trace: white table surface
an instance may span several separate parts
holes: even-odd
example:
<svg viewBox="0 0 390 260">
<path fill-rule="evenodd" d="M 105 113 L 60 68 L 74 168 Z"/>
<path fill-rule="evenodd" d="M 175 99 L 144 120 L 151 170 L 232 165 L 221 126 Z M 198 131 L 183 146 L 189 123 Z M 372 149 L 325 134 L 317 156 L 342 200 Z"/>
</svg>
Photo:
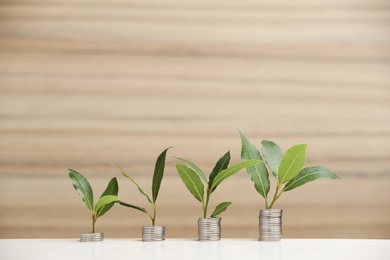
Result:
<svg viewBox="0 0 390 260">
<path fill-rule="evenodd" d="M 260 242 L 254 239 L 224 239 L 214 242 L 199 242 L 194 239 L 168 239 L 162 242 L 143 242 L 139 239 L 106 239 L 101 242 L 79 242 L 79 239 L 0 239 L 0 260 L 39 259 L 95 260 L 102 259 L 111 259 L 115 260 L 126 259 L 168 259 L 173 260 L 178 259 L 182 260 L 201 259 L 231 259 L 292 260 L 332 260 L 339 259 L 390 260 L 390 240 L 342 239 L 283 239 L 279 242 Z"/>
</svg>

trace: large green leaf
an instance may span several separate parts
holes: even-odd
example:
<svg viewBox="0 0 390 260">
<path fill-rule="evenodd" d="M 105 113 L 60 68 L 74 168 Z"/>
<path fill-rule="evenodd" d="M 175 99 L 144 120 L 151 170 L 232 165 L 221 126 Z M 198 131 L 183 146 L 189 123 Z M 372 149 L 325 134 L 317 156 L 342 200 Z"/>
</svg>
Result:
<svg viewBox="0 0 390 260">
<path fill-rule="evenodd" d="M 101 197 L 96 204 L 95 209 L 97 218 L 103 215 L 103 214 L 107 211 L 103 212 L 107 205 L 114 203 L 119 200 L 117 196 L 115 195 L 106 195 L 102 197 Z"/>
<path fill-rule="evenodd" d="M 69 169 L 69 176 L 71 179 L 74 187 L 78 192 L 82 198 L 82 199 L 85 203 L 87 207 L 90 211 L 93 211 L 93 206 L 94 208 L 93 201 L 93 192 L 91 187 L 87 179 L 82 175 L 76 171 L 71 169 Z"/>
<path fill-rule="evenodd" d="M 260 153 L 254 145 L 239 131 L 242 143 L 241 156 L 242 160 L 245 161 L 255 159 L 262 161 L 260 163 L 252 167 L 248 167 L 246 170 L 254 184 L 255 188 L 260 195 L 266 199 L 270 188 L 270 184 L 269 175 L 266 167 L 261 157 Z"/>
<path fill-rule="evenodd" d="M 216 206 L 216 207 L 214 211 L 211 216 L 212 217 L 216 217 L 218 216 L 228 208 L 226 207 L 228 207 L 233 203 L 231 202 L 223 202 Z"/>
<path fill-rule="evenodd" d="M 123 176 L 129 179 L 138 189 L 140 193 L 146 197 L 150 204 L 151 203 L 152 205 L 152 202 L 150 198 L 142 189 L 132 178 L 123 171 L 120 167 L 116 165 L 117 168 L 121 170 Z"/>
<path fill-rule="evenodd" d="M 218 161 L 212 171 L 209 177 L 209 181 L 208 185 L 209 189 L 210 189 L 214 179 L 220 172 L 228 167 L 231 157 L 230 155 L 230 151 L 229 151 L 223 155 Z"/>
<path fill-rule="evenodd" d="M 249 160 L 247 161 L 238 163 L 224 170 L 223 170 L 215 177 L 213 182 L 211 186 L 211 190 L 214 191 L 219 184 L 224 180 L 236 173 L 242 169 L 248 167 L 253 166 L 261 162 L 258 160 Z"/>
<path fill-rule="evenodd" d="M 152 194 L 153 202 L 156 202 L 158 195 L 162 179 L 163 178 L 165 165 L 166 155 L 167 151 L 172 147 L 169 147 L 161 153 L 158 157 L 156 161 L 153 178 L 152 185 Z"/>
<path fill-rule="evenodd" d="M 308 167 L 303 169 L 299 172 L 297 176 L 290 180 L 285 186 L 283 190 L 284 191 L 288 191 L 296 188 L 307 183 L 315 180 L 321 178 L 325 178 L 336 179 L 340 178 L 334 173 L 328 169 L 324 167 L 320 166 L 315 166 L 313 167 Z"/>
<path fill-rule="evenodd" d="M 189 166 L 201 179 L 207 183 L 208 181 L 205 174 L 203 172 L 198 166 L 191 162 L 182 158 L 177 157 L 173 157 L 181 161 Z"/>
<path fill-rule="evenodd" d="M 112 178 L 108 184 L 107 188 L 105 190 L 102 194 L 100 198 L 107 195 L 113 195 L 117 196 L 118 194 L 119 186 L 118 188 L 118 183 L 116 178 Z M 100 211 L 100 216 L 104 215 L 108 210 L 112 208 L 115 203 L 115 201 L 104 206 Z"/>
<path fill-rule="evenodd" d="M 176 168 L 179 174 L 179 175 L 187 188 L 193 195 L 198 201 L 203 202 L 204 194 L 204 185 L 200 178 L 196 173 L 195 171 L 182 164 L 176 164 Z"/>
<path fill-rule="evenodd" d="M 305 144 L 300 144 L 294 146 L 287 150 L 286 154 L 283 157 L 280 164 L 278 171 L 278 180 L 279 184 L 282 184 L 287 182 L 295 177 L 300 171 L 303 167 L 306 160 L 306 149 L 307 145 Z"/>
<path fill-rule="evenodd" d="M 276 179 L 278 179 L 278 169 L 281 161 L 283 157 L 283 154 L 281 148 L 275 143 L 271 141 L 264 140 L 261 142 L 262 146 L 262 152 L 266 162 Z"/>
<path fill-rule="evenodd" d="M 145 213 L 147 213 L 146 209 L 141 207 L 136 206 L 131 204 L 126 203 L 122 201 L 118 201 L 119 204 L 123 206 L 135 209 Z"/>
</svg>

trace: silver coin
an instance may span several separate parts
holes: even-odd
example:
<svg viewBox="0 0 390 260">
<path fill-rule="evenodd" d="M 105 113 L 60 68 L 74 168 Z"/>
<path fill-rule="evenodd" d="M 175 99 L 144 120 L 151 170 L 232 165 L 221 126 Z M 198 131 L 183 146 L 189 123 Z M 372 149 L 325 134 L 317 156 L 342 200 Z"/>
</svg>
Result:
<svg viewBox="0 0 390 260">
<path fill-rule="evenodd" d="M 82 232 L 80 235 L 80 241 L 83 242 L 94 242 L 103 241 L 104 238 L 104 234 L 102 233 L 96 233 L 86 232 Z"/>
</svg>

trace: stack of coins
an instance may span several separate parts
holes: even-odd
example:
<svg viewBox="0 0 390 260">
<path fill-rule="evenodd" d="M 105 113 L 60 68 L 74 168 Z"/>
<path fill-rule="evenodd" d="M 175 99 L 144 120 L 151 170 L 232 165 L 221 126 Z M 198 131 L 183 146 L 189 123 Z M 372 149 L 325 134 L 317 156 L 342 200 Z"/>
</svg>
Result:
<svg viewBox="0 0 390 260">
<path fill-rule="evenodd" d="M 143 226 L 142 229 L 142 241 L 147 242 L 157 241 L 161 241 L 165 240 L 165 226 Z"/>
<path fill-rule="evenodd" d="M 213 241 L 220 240 L 221 238 L 221 218 L 199 218 L 198 223 L 198 241 Z"/>
<path fill-rule="evenodd" d="M 282 210 L 280 209 L 270 209 L 266 210 L 260 210 L 259 219 L 259 241 L 280 241 L 282 237 Z"/>
<path fill-rule="evenodd" d="M 104 238 L 104 234 L 102 233 L 98 233 L 84 232 L 80 234 L 80 241 L 83 242 L 92 242 L 103 241 Z"/>
</svg>

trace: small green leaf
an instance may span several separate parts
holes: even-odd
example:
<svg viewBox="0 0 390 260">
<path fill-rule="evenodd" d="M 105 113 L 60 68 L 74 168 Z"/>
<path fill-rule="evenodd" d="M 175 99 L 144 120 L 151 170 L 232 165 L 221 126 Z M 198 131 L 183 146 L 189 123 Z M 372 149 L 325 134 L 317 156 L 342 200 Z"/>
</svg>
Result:
<svg viewBox="0 0 390 260">
<path fill-rule="evenodd" d="M 262 197 L 266 199 L 270 189 L 270 184 L 269 175 L 266 167 L 261 157 L 260 153 L 254 145 L 239 131 L 242 143 L 241 156 L 243 162 L 248 160 L 255 159 L 262 161 L 255 166 L 246 168 L 246 170 L 254 184 L 256 190 Z"/>
<path fill-rule="evenodd" d="M 156 202 L 158 195 L 162 179 L 163 178 L 165 165 L 166 155 L 167 151 L 172 147 L 169 147 L 161 153 L 158 157 L 156 161 L 153 178 L 152 185 L 152 194 L 153 202 Z"/>
<path fill-rule="evenodd" d="M 82 198 L 86 205 L 90 211 L 93 211 L 93 192 L 91 187 L 87 179 L 82 175 L 76 171 L 71 169 L 69 169 L 69 176 L 71 179 L 74 187 L 78 192 Z"/>
<path fill-rule="evenodd" d="M 130 180 L 138 189 L 140 193 L 146 197 L 150 204 L 152 204 L 152 202 L 150 198 L 141 188 L 133 179 L 122 170 L 123 169 L 116 165 L 115 165 L 122 173 L 122 175 Z"/>
<path fill-rule="evenodd" d="M 198 201 L 203 202 L 204 194 L 204 185 L 199 177 L 194 170 L 191 169 L 184 165 L 180 164 L 176 164 L 176 168 L 179 174 L 179 175 L 187 188 L 193 195 Z"/>
<path fill-rule="evenodd" d="M 135 209 L 145 213 L 147 213 L 146 209 L 144 208 L 139 207 L 131 204 L 126 203 L 122 201 L 118 201 L 119 204 L 123 206 Z"/>
<path fill-rule="evenodd" d="M 219 184 L 224 180 L 236 173 L 242 169 L 248 167 L 253 166 L 261 162 L 258 160 L 249 160 L 247 161 L 238 163 L 224 170 L 223 170 L 215 177 L 213 182 L 211 186 L 211 190 L 214 191 Z"/>
<path fill-rule="evenodd" d="M 207 183 L 208 182 L 206 177 L 202 170 L 197 166 L 193 163 L 189 161 L 182 158 L 174 157 L 175 158 L 183 162 L 189 166 L 201 179 Z"/>
<path fill-rule="evenodd" d="M 117 180 L 116 178 L 112 178 L 108 184 L 107 188 L 105 190 L 102 194 L 100 198 L 107 195 L 113 195 L 117 196 L 118 194 L 119 189 Z M 114 206 L 115 202 L 113 202 L 106 205 L 100 210 L 100 215 L 98 216 L 103 216 L 104 214 Z"/>
<path fill-rule="evenodd" d="M 109 182 L 105 190 L 102 194 L 101 197 L 105 196 L 106 195 L 118 195 L 119 188 L 118 186 L 118 182 L 116 176 L 109 181 Z"/>
<path fill-rule="evenodd" d="M 334 173 L 328 169 L 324 167 L 320 166 L 315 166 L 313 167 L 308 167 L 301 170 L 296 177 L 290 180 L 285 186 L 283 190 L 284 191 L 288 191 L 296 188 L 307 183 L 315 180 L 321 178 L 338 179 L 339 177 Z"/>
<path fill-rule="evenodd" d="M 278 171 L 278 180 L 279 184 L 282 184 L 287 182 L 295 177 L 300 171 L 303 167 L 306 160 L 306 151 L 307 145 L 305 144 L 300 144 L 294 146 L 287 150 L 286 154 L 283 157 L 280 164 Z"/>
<path fill-rule="evenodd" d="M 95 208 L 96 216 L 98 217 L 102 216 L 105 212 L 103 212 L 104 208 L 109 204 L 113 203 L 119 200 L 117 196 L 113 195 L 106 195 L 102 197 L 101 197 L 96 204 Z"/>
<path fill-rule="evenodd" d="M 229 151 L 223 155 L 218 161 L 212 171 L 209 177 L 209 181 L 208 186 L 210 190 L 211 188 L 211 186 L 216 175 L 217 176 L 222 170 L 227 169 L 231 158 L 230 153 L 230 151 Z"/>
<path fill-rule="evenodd" d="M 226 207 L 228 207 L 233 203 L 231 202 L 223 202 L 216 206 L 216 207 L 214 211 L 211 216 L 212 217 L 216 217 L 218 216 L 228 208 Z"/>
<path fill-rule="evenodd" d="M 278 169 L 283 156 L 282 150 L 280 148 L 277 144 L 271 141 L 264 140 L 261 142 L 262 146 L 262 152 L 268 165 L 276 179 L 278 179 Z"/>
</svg>

